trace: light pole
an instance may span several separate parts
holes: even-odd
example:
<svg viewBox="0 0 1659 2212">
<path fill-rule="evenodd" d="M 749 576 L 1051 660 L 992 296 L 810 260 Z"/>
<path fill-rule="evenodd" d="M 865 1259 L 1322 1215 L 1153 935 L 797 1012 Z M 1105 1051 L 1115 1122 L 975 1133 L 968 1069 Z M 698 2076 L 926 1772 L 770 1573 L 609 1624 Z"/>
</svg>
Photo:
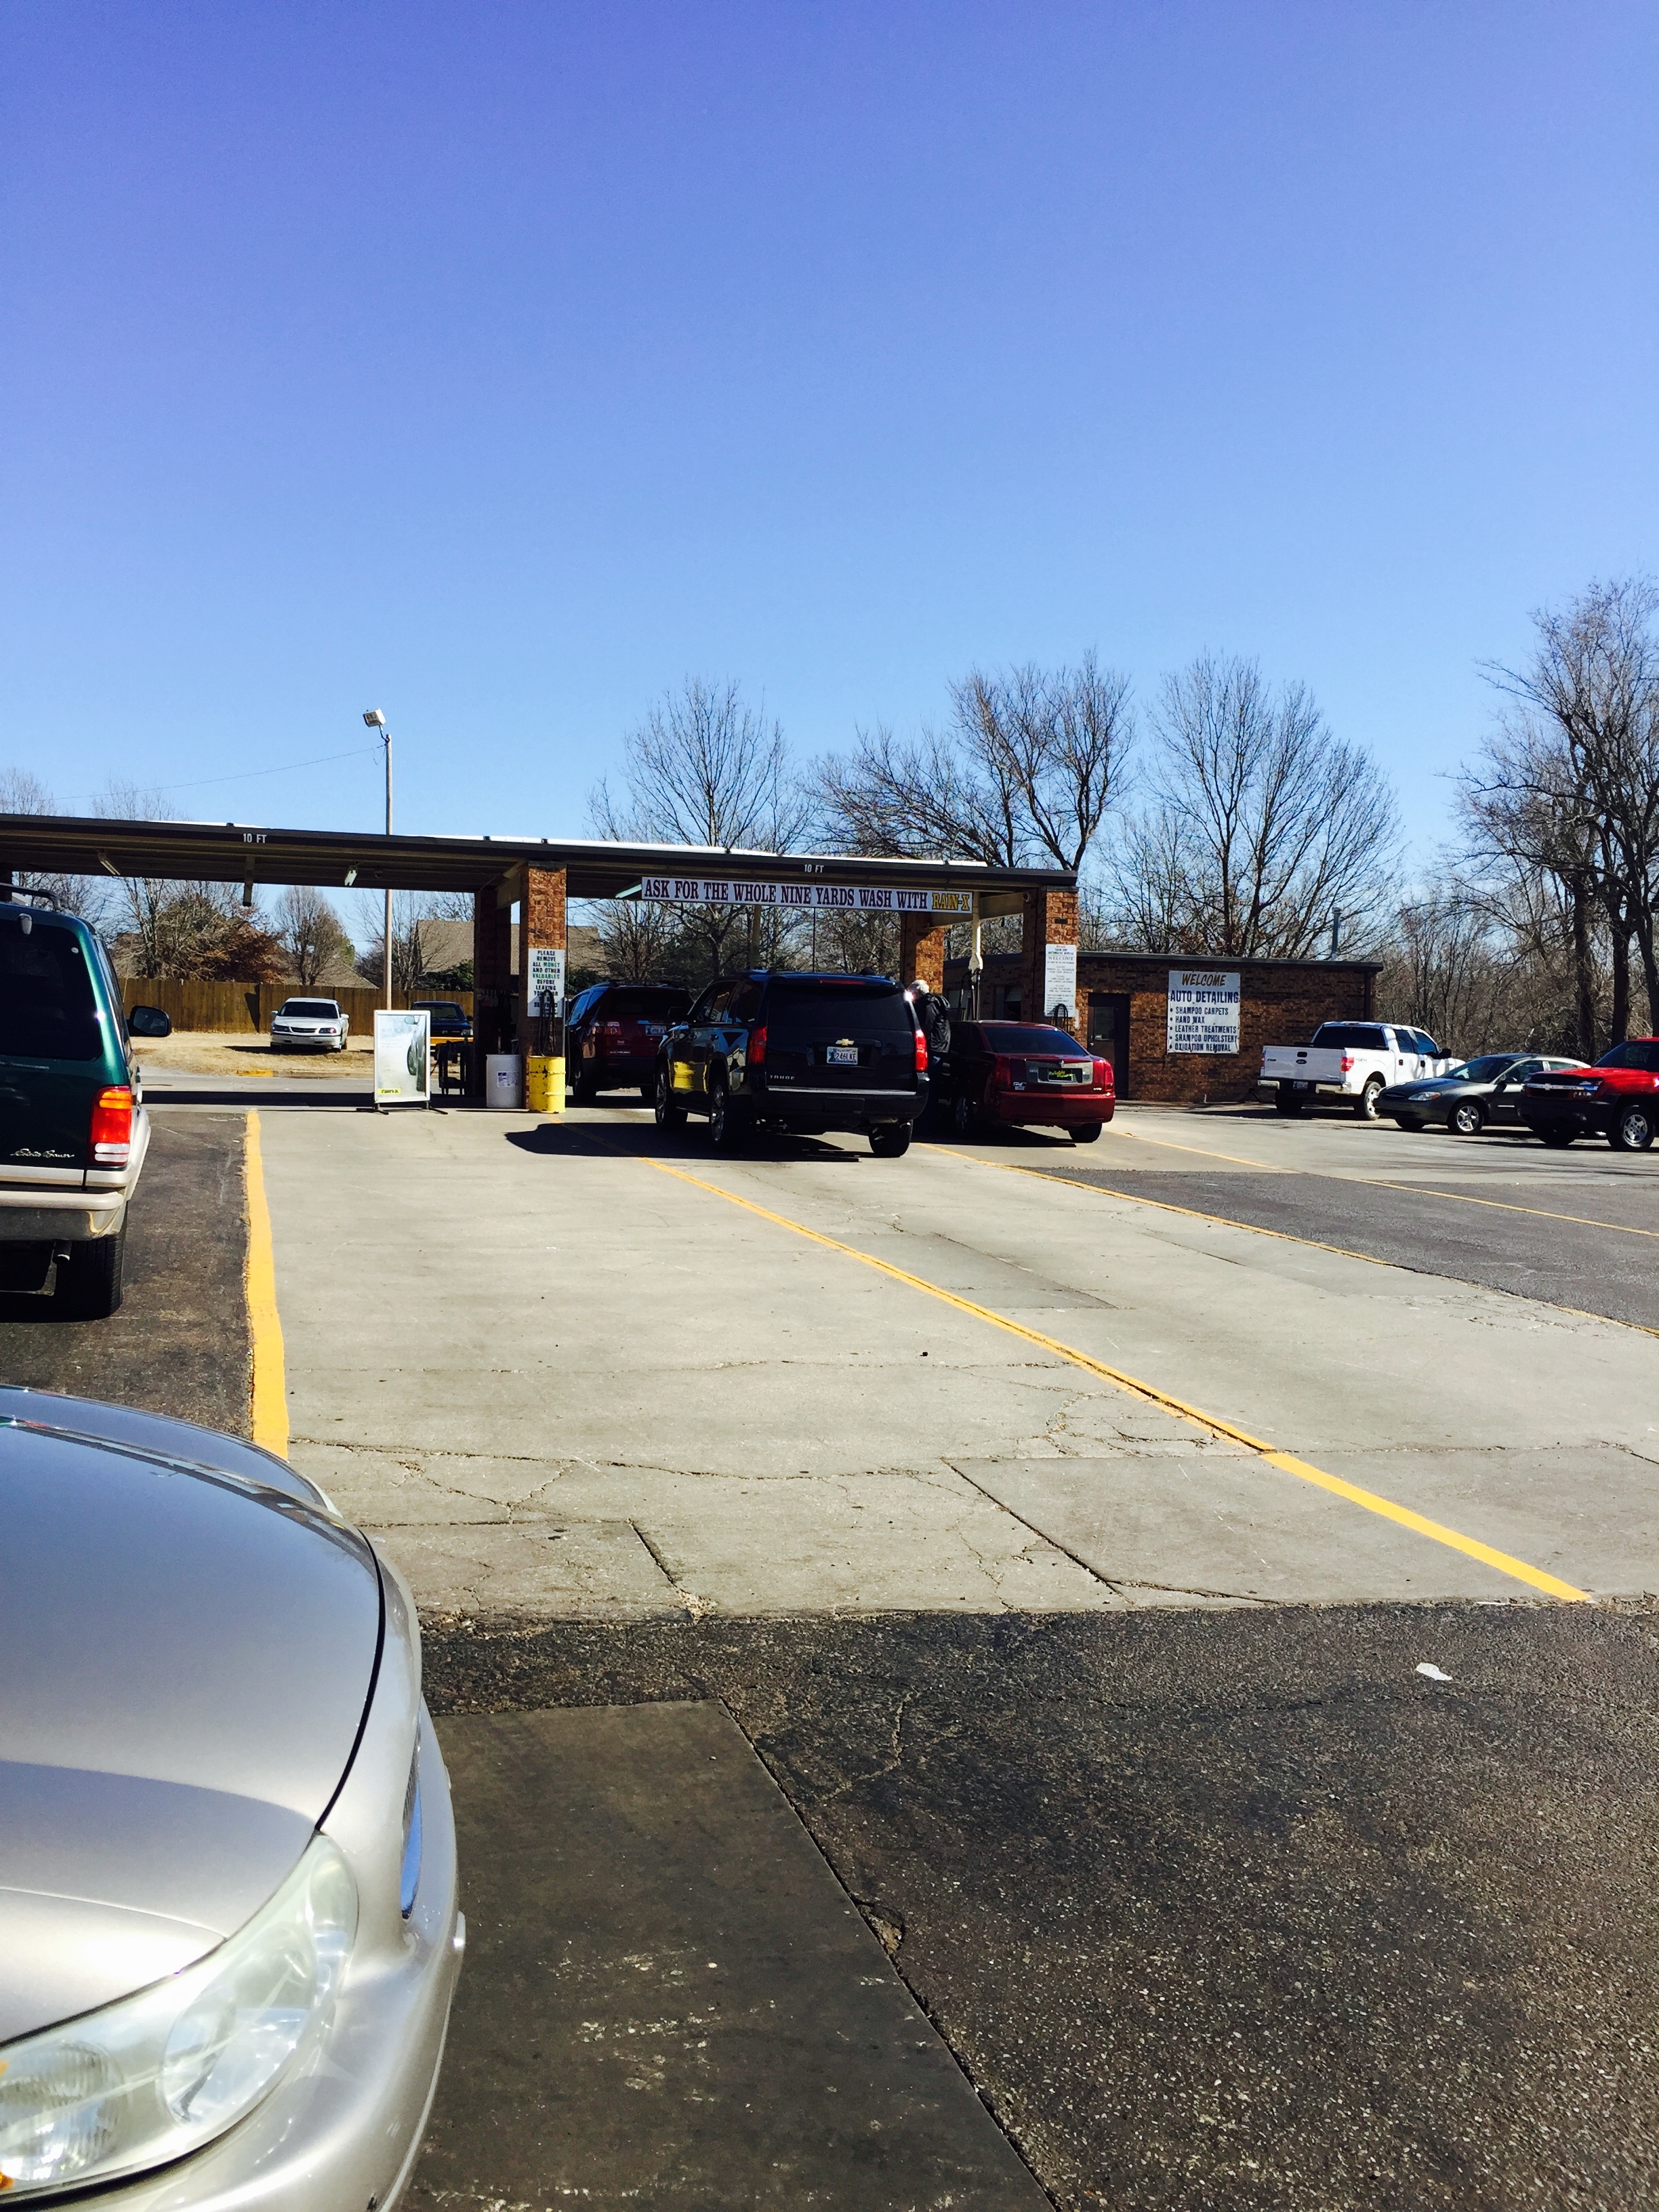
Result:
<svg viewBox="0 0 1659 2212">
<path fill-rule="evenodd" d="M 363 723 L 380 732 L 384 749 L 386 787 L 386 832 L 389 838 L 392 830 L 392 740 L 382 710 L 378 708 L 364 711 Z M 392 1005 L 392 894 L 388 878 L 384 896 L 383 945 L 383 975 L 385 1007 L 390 1012 Z"/>
</svg>

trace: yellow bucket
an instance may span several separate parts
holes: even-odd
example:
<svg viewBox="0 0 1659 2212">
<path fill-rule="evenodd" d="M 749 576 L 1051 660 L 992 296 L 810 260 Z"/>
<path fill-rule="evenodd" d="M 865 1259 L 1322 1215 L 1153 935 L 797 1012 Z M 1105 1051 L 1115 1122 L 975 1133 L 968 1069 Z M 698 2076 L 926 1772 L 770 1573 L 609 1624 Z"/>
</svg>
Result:
<svg viewBox="0 0 1659 2212">
<path fill-rule="evenodd" d="M 531 1112 L 562 1115 L 565 1102 L 565 1075 L 563 1056 L 532 1055 L 526 1060 L 526 1107 Z"/>
</svg>

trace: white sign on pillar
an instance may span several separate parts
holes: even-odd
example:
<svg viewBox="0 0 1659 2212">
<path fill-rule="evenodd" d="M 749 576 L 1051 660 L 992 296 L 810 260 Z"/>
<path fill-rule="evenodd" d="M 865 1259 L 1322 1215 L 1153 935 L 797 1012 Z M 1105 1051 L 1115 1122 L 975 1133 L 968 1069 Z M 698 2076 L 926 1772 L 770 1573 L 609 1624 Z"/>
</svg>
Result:
<svg viewBox="0 0 1659 2212">
<path fill-rule="evenodd" d="M 1074 945 L 1046 944 L 1044 949 L 1042 1002 L 1037 1012 L 1042 1017 L 1051 1016 L 1056 1006 L 1063 1006 L 1074 1015 L 1077 1005 L 1077 975 L 1078 947 Z"/>
<path fill-rule="evenodd" d="M 552 1014 L 557 1012 L 565 995 L 566 953 L 562 948 L 533 947 L 529 951 L 529 1006 L 533 1014 Z"/>
<path fill-rule="evenodd" d="M 1169 970 L 1166 1049 L 1169 1054 L 1237 1055 L 1240 1047 L 1241 972 L 1188 968 Z"/>
</svg>

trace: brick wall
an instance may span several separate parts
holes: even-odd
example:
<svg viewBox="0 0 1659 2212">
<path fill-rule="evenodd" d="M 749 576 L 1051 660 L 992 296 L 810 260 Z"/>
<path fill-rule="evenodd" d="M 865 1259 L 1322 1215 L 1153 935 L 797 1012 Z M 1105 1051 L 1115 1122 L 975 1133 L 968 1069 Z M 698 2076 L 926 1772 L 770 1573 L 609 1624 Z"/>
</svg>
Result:
<svg viewBox="0 0 1659 2212">
<path fill-rule="evenodd" d="M 1188 1103 L 1223 1103 L 1253 1097 L 1263 1045 L 1306 1043 L 1322 1021 L 1389 1017 L 1373 1006 L 1375 965 L 1363 963 L 1217 961 L 1211 964 L 1173 957 L 1082 952 L 1079 960 L 1079 1029 L 1086 1040 L 1091 993 L 1127 996 L 1130 1001 L 1128 1076 L 1121 1091 L 1124 1097 Z M 1241 974 L 1240 1050 L 1233 1055 L 1170 1054 L 1166 1051 L 1168 973 L 1172 966 L 1210 964 Z M 1021 954 L 1003 954 L 987 957 L 982 1001 L 989 1015 L 997 989 L 1018 989 L 1024 973 Z M 947 969 L 947 990 L 966 986 L 966 962 L 953 959 Z"/>
</svg>

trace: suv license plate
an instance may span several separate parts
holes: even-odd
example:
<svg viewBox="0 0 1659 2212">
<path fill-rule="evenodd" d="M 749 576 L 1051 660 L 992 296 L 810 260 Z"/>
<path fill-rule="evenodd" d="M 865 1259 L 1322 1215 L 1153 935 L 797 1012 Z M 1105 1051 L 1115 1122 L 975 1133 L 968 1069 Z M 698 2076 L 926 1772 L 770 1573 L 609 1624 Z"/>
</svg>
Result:
<svg viewBox="0 0 1659 2212">
<path fill-rule="evenodd" d="M 858 1048 L 854 1046 L 836 1046 L 828 1047 L 826 1055 L 827 1064 L 833 1066 L 857 1066 L 859 1060 Z"/>
</svg>

